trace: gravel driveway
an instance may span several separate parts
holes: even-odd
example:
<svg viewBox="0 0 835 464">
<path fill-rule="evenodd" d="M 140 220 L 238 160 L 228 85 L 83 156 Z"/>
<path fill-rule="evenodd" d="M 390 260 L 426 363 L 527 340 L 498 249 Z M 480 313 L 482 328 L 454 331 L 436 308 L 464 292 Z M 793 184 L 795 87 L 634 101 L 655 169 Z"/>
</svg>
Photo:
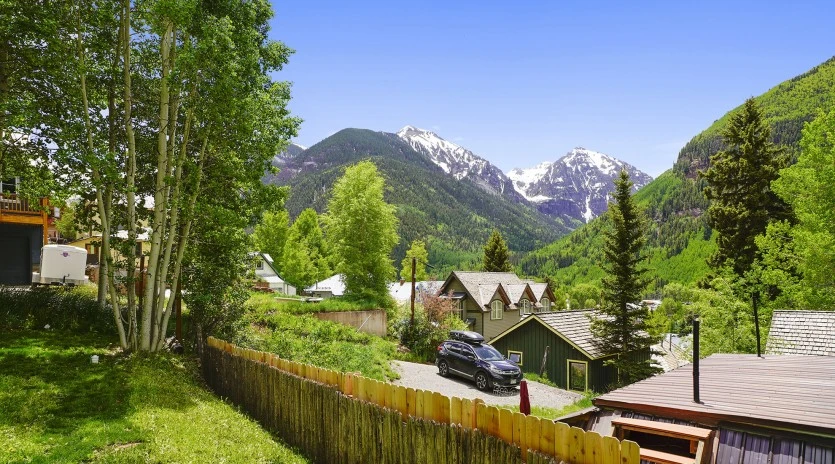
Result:
<svg viewBox="0 0 835 464">
<path fill-rule="evenodd" d="M 395 384 L 413 388 L 439 392 L 445 395 L 468 399 L 482 398 L 485 403 L 493 405 L 520 405 L 519 389 L 514 389 L 510 395 L 498 395 L 491 392 L 483 392 L 478 390 L 472 381 L 453 376 L 446 378 L 439 376 L 437 367 L 433 365 L 398 361 L 393 361 L 392 367 L 401 375 L 400 379 L 393 382 Z M 561 408 L 580 399 L 582 395 L 528 380 L 528 388 L 531 406 L 555 408 Z"/>
</svg>

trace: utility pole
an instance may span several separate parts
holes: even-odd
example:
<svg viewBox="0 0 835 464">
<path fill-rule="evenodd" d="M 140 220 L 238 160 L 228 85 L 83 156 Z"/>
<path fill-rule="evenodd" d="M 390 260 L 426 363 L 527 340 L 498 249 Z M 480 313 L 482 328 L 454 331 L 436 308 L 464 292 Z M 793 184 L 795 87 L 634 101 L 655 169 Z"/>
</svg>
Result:
<svg viewBox="0 0 835 464">
<path fill-rule="evenodd" d="M 410 323 L 412 328 L 414 328 L 415 320 L 415 314 L 414 310 L 415 302 L 415 289 L 416 267 L 416 257 L 412 257 L 411 264 L 412 262 L 411 271 L 411 321 Z"/>
</svg>

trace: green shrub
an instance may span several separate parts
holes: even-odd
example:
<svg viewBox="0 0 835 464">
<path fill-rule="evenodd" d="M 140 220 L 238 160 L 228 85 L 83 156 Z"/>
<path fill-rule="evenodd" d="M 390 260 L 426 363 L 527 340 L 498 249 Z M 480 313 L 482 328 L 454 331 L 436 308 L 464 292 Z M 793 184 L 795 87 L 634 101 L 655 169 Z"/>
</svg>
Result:
<svg viewBox="0 0 835 464">
<path fill-rule="evenodd" d="M 8 287 L 0 287 L 0 329 L 41 329 L 48 325 L 52 329 L 82 332 L 115 333 L 115 325 L 110 307 L 101 308 L 96 300 L 94 287 L 77 287 L 70 289 L 59 287 L 12 288 Z"/>
<path fill-rule="evenodd" d="M 468 326 L 454 313 L 438 317 L 439 321 L 432 317 L 428 317 L 423 305 L 415 305 L 414 325 L 412 325 L 410 310 L 405 307 L 396 315 L 396 319 L 390 324 L 389 331 L 391 335 L 399 339 L 401 344 L 409 349 L 416 360 L 424 362 L 434 361 L 438 345 L 449 337 L 449 330 L 467 330 Z"/>
</svg>

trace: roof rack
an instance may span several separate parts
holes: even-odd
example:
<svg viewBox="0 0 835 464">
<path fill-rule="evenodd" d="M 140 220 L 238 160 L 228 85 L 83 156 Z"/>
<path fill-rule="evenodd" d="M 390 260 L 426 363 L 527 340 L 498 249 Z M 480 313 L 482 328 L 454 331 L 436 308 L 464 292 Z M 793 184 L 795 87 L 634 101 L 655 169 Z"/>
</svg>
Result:
<svg viewBox="0 0 835 464">
<path fill-rule="evenodd" d="M 450 338 L 456 340 L 463 341 L 468 343 L 479 344 L 484 342 L 484 337 L 480 334 L 476 332 L 472 331 L 450 330 Z"/>
</svg>

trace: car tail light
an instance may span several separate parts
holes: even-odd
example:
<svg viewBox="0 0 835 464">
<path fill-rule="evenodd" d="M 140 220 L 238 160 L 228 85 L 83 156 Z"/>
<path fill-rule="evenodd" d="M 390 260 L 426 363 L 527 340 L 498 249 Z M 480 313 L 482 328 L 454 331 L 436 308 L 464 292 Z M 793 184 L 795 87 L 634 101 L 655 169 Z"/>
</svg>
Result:
<svg viewBox="0 0 835 464">
<path fill-rule="evenodd" d="M 441 344 L 437 346 L 437 351 L 439 352 L 443 350 L 444 349 L 443 344 Z"/>
</svg>

